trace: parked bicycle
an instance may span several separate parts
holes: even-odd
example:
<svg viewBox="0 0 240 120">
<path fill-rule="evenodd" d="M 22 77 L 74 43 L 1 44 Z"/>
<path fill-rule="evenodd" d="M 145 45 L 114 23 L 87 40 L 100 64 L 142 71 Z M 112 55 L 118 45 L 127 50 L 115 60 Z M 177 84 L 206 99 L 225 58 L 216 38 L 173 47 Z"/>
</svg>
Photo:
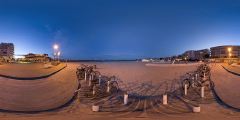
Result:
<svg viewBox="0 0 240 120">
<path fill-rule="evenodd" d="M 185 75 L 183 80 L 182 83 L 183 90 L 185 87 L 185 84 L 189 90 L 190 87 L 196 88 L 194 87 L 203 87 L 203 86 L 207 87 L 211 88 L 210 87 L 214 86 L 214 84 L 211 80 L 211 75 L 210 71 L 211 71 L 209 66 L 206 64 L 202 64 L 204 65 L 200 65 L 196 71 L 188 73 Z"/>
</svg>

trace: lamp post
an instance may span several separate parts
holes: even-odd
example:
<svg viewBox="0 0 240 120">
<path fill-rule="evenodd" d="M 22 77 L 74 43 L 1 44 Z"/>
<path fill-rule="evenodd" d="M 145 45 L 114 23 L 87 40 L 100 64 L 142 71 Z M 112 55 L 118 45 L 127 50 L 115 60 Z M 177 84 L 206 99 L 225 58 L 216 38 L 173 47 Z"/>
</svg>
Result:
<svg viewBox="0 0 240 120">
<path fill-rule="evenodd" d="M 59 51 L 57 52 L 58 62 L 59 62 L 61 52 Z"/>
<path fill-rule="evenodd" d="M 59 45 L 55 44 L 53 45 L 54 53 L 54 60 L 56 60 L 56 56 L 58 56 L 58 53 Z M 60 54 L 59 53 L 59 55 L 60 55 Z"/>
<path fill-rule="evenodd" d="M 232 55 L 231 51 L 232 53 L 232 48 L 230 47 L 229 46 L 228 51 L 229 63 L 232 62 L 230 60 Z"/>
</svg>

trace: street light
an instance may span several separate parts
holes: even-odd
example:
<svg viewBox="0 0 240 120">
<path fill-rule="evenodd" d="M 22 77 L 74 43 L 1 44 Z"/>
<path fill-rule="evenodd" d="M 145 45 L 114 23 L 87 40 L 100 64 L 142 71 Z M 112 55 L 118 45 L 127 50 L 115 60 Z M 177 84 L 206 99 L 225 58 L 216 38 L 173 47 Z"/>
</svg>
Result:
<svg viewBox="0 0 240 120">
<path fill-rule="evenodd" d="M 229 59 L 232 55 L 232 52 L 231 54 L 232 48 L 230 46 L 228 49 L 229 57 Z"/>
<path fill-rule="evenodd" d="M 59 45 L 58 44 L 54 44 L 53 46 L 54 52 L 54 58 L 55 60 L 57 55 L 58 56 Z"/>
<path fill-rule="evenodd" d="M 59 61 L 60 56 L 61 52 L 59 50 L 57 53 L 58 61 Z"/>
<path fill-rule="evenodd" d="M 232 55 L 231 51 L 232 53 L 232 48 L 230 47 L 228 47 L 228 50 L 229 62 L 230 65 L 231 61 L 230 59 Z"/>
<path fill-rule="evenodd" d="M 56 44 L 53 45 L 54 50 L 58 50 L 59 46 Z"/>
</svg>

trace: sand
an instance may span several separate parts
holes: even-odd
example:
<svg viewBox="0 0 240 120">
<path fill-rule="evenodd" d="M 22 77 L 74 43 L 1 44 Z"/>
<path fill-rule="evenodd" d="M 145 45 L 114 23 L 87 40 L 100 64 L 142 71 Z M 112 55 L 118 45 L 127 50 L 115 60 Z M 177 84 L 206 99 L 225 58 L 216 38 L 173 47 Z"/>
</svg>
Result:
<svg viewBox="0 0 240 120">
<path fill-rule="evenodd" d="M 83 102 L 76 100 L 65 107 L 56 110 L 30 114 L 31 113 L 0 112 L 0 119 L 2 120 L 6 119 L 17 120 L 36 120 L 40 119 L 53 120 L 59 119 L 60 120 L 98 119 L 112 120 L 113 119 L 146 119 L 179 120 L 191 120 L 193 119 L 200 120 L 204 119 L 209 120 L 216 119 L 223 120 L 227 119 L 236 120 L 240 118 L 240 113 L 224 107 L 213 100 L 207 104 L 201 104 L 201 113 L 192 113 L 191 110 L 187 109 L 183 102 L 176 101 L 168 106 L 163 106 L 159 103 L 155 105 L 150 105 L 153 101 L 150 99 L 142 99 L 136 104 L 132 104 L 132 108 L 124 112 L 91 112 L 91 104 L 87 104 Z M 40 109 L 44 109 L 60 105 L 70 99 L 71 96 L 76 88 L 76 83 L 75 69 L 81 63 L 69 63 L 67 69 L 60 72 L 48 79 L 36 81 L 14 81 L 1 78 L 0 97 L 0 105 L 2 108 L 26 110 L 30 110 L 31 108 Z M 133 93 L 139 94 L 143 96 L 156 95 L 161 95 L 162 93 L 151 91 L 158 88 L 155 88 L 164 81 L 172 82 L 178 80 L 181 76 L 187 72 L 195 70 L 197 66 L 173 66 L 165 67 L 147 66 L 143 63 L 129 62 L 109 62 L 107 63 L 86 63 L 89 64 L 95 64 L 99 67 L 96 69 L 100 71 L 105 75 L 116 75 L 122 82 L 121 87 Z M 117 108 L 109 108 L 118 110 L 125 108 L 122 104 Z M 174 108 L 182 109 L 184 110 L 180 112 Z M 127 89 L 130 87 L 135 89 Z M 137 109 L 141 109 L 140 111 L 136 111 Z M 81 82 L 84 86 L 84 81 Z M 103 106 L 110 106 L 107 104 Z"/>
</svg>

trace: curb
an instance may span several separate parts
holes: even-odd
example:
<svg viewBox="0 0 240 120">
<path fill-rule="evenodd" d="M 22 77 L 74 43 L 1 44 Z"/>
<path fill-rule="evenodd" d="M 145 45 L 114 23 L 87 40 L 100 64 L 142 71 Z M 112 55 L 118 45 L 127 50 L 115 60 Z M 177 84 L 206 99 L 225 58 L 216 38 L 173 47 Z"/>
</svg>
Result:
<svg viewBox="0 0 240 120">
<path fill-rule="evenodd" d="M 47 75 L 45 75 L 37 77 L 17 77 L 5 75 L 0 74 L 0 77 L 9 78 L 9 79 L 22 80 L 34 80 L 46 78 L 51 76 L 59 72 L 67 67 L 67 65 L 64 66 L 64 67 L 54 72 Z"/>
<path fill-rule="evenodd" d="M 240 73 L 237 73 L 229 70 L 225 67 L 222 65 L 221 65 L 226 71 L 235 75 L 240 76 Z"/>
</svg>

